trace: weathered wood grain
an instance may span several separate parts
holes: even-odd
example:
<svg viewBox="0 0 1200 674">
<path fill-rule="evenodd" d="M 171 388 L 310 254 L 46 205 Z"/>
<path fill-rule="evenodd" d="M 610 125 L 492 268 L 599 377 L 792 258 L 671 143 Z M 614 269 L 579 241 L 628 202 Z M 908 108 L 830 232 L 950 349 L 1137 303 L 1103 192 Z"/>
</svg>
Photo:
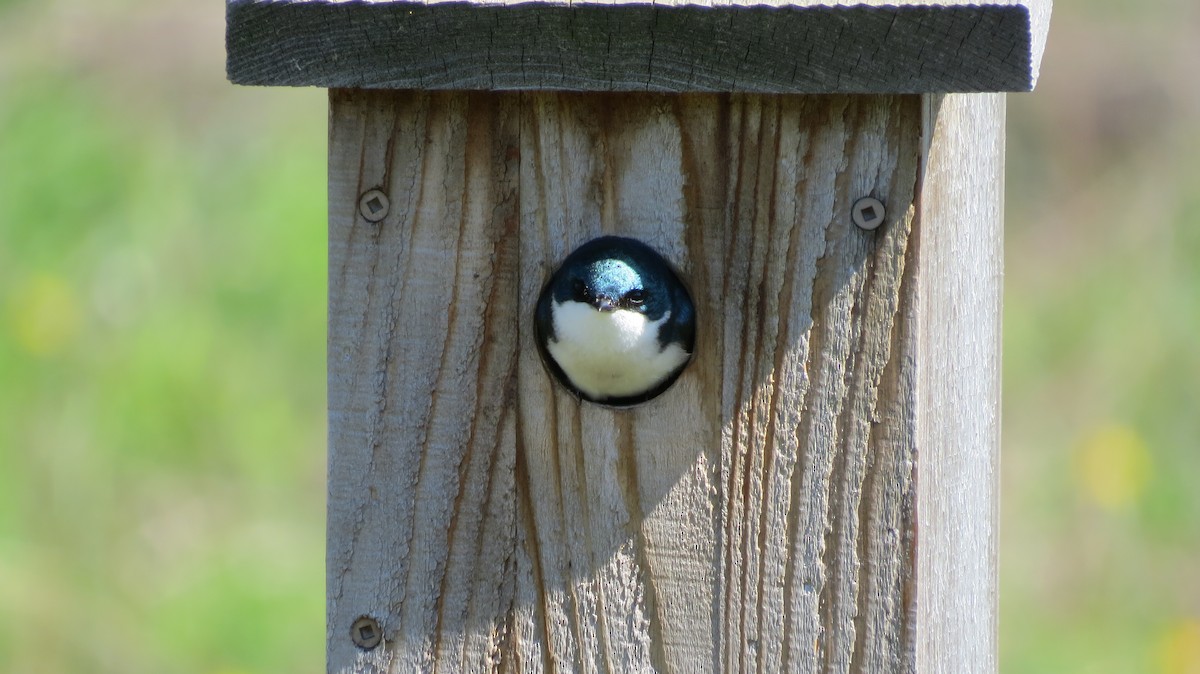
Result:
<svg viewBox="0 0 1200 674">
<path fill-rule="evenodd" d="M 996 415 L 986 369 L 995 363 L 995 260 L 979 274 L 990 285 L 977 291 L 951 279 L 964 236 L 998 229 L 998 186 L 967 194 L 994 177 L 995 118 L 973 112 L 975 97 L 947 98 L 939 108 L 916 96 L 812 96 L 359 92 L 331 95 L 329 671 L 696 671 L 768 672 L 986 671 L 994 665 L 994 548 L 979 547 L 989 521 L 957 525 L 958 507 L 987 518 L 995 486 L 956 485 L 940 496 L 936 480 L 989 479 L 974 468 L 994 464 L 994 424 L 946 420 L 955 412 Z M 636 236 L 656 246 L 679 266 L 697 302 L 700 323 L 696 359 L 672 389 L 646 406 L 623 412 L 579 403 L 549 379 L 532 342 L 532 303 L 553 266 L 578 244 L 603 232 Z M 348 625 L 364 613 L 381 620 L 387 643 L 369 654 L 352 646 Z M 863 195 L 887 204 L 887 222 L 872 233 L 853 226 L 850 208 Z M 375 226 L 358 215 L 357 195 L 378 185 L 392 197 L 390 215 Z M 960 168 L 934 143 L 978 133 L 991 140 Z M 974 318 L 955 315 L 966 297 Z M 982 627 L 952 634 L 964 621 Z"/>
<path fill-rule="evenodd" d="M 454 662 L 461 671 L 489 671 L 508 648 L 505 625 L 514 590 L 516 411 L 512 403 L 517 349 L 518 123 L 514 99 L 485 95 L 411 94 L 400 96 L 331 92 L 329 204 L 330 238 L 329 343 L 328 659 L 330 671 L 428 671 L 439 663 Z M 350 625 L 362 614 L 378 619 L 388 642 L 373 655 L 359 652 L 350 641 Z M 376 186 L 389 193 L 391 209 L 380 223 L 369 223 L 359 214 L 358 195 Z"/>
<path fill-rule="evenodd" d="M 923 155 L 924 174 L 919 205 L 919 329 L 917 333 L 918 557 L 916 584 L 919 629 L 917 659 L 921 672 L 997 671 L 997 571 L 1000 398 L 1000 308 L 1002 293 L 1002 231 L 1004 180 L 1004 94 L 987 95 L 927 97 Z"/>
<path fill-rule="evenodd" d="M 227 69 L 230 80 L 243 84 L 435 89 L 823 93 L 903 93 L 1031 90 L 1036 82 L 1048 26 L 1051 0 L 994 0 L 987 2 L 936 0 L 840 0 L 647 2 L 638 0 L 572 2 L 446 1 L 227 0 Z"/>
</svg>

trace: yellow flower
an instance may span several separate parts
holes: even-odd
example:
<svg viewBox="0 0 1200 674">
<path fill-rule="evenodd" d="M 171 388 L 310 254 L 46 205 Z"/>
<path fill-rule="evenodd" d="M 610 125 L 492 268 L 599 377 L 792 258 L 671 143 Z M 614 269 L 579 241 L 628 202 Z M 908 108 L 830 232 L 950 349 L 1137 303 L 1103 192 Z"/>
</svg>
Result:
<svg viewBox="0 0 1200 674">
<path fill-rule="evenodd" d="M 75 338 L 80 326 L 80 308 L 75 292 L 65 280 L 59 276 L 44 273 L 32 276 L 17 288 L 9 304 L 9 323 L 16 343 L 28 353 L 38 356 L 50 356 L 59 352 Z"/>
<path fill-rule="evenodd" d="M 1132 506 L 1139 499 L 1149 480 L 1152 460 L 1145 442 L 1136 431 L 1125 425 L 1111 424 L 1095 429 L 1083 438 L 1076 449 L 1074 467 L 1076 481 L 1086 497 L 1098 505 L 1111 510 L 1120 510 Z"/>
<path fill-rule="evenodd" d="M 1160 667 L 1159 671 L 1163 674 L 1200 674 L 1200 619 L 1185 619 L 1172 625 L 1160 638 L 1157 651 Z"/>
</svg>

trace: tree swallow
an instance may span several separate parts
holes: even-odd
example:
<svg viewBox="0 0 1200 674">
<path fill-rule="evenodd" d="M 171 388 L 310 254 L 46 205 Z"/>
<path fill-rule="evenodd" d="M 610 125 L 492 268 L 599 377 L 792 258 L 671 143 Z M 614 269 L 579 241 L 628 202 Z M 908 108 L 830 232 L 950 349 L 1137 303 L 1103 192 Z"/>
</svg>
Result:
<svg viewBox="0 0 1200 674">
<path fill-rule="evenodd" d="M 695 341 L 695 310 L 688 291 L 666 260 L 644 243 L 628 238 L 605 236 L 586 242 L 569 255 L 543 288 L 535 310 L 536 339 L 545 364 L 562 384 L 584 400 L 622 408 L 650 400 L 668 388 L 690 360 Z"/>
</svg>

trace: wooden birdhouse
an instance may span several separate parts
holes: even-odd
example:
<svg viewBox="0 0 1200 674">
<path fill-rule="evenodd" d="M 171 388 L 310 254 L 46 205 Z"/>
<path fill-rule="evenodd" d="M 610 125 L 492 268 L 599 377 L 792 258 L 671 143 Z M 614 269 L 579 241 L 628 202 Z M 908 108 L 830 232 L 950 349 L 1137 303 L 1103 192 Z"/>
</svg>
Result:
<svg viewBox="0 0 1200 674">
<path fill-rule="evenodd" d="M 600 2 L 228 0 L 228 74 L 235 83 L 329 88 L 329 317 L 328 672 L 990 672 L 996 669 L 997 528 L 1005 92 L 1032 89 L 1045 40 L 1051 0 L 840 2 Z M 695 340 L 690 363 L 661 395 L 629 409 L 591 402 L 556 381 L 536 343 L 533 311 L 546 282 L 572 250 L 602 234 L 635 238 L 662 254 L 694 298 Z"/>
</svg>

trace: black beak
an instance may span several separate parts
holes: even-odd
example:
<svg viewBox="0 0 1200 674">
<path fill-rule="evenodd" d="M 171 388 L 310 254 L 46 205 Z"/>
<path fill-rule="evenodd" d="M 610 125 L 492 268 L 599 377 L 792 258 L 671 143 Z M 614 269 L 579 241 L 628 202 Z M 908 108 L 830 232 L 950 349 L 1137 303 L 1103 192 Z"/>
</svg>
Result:
<svg viewBox="0 0 1200 674">
<path fill-rule="evenodd" d="M 607 297 L 601 296 L 594 299 L 593 304 L 600 312 L 610 312 L 616 309 L 617 305 L 616 301 Z"/>
</svg>

